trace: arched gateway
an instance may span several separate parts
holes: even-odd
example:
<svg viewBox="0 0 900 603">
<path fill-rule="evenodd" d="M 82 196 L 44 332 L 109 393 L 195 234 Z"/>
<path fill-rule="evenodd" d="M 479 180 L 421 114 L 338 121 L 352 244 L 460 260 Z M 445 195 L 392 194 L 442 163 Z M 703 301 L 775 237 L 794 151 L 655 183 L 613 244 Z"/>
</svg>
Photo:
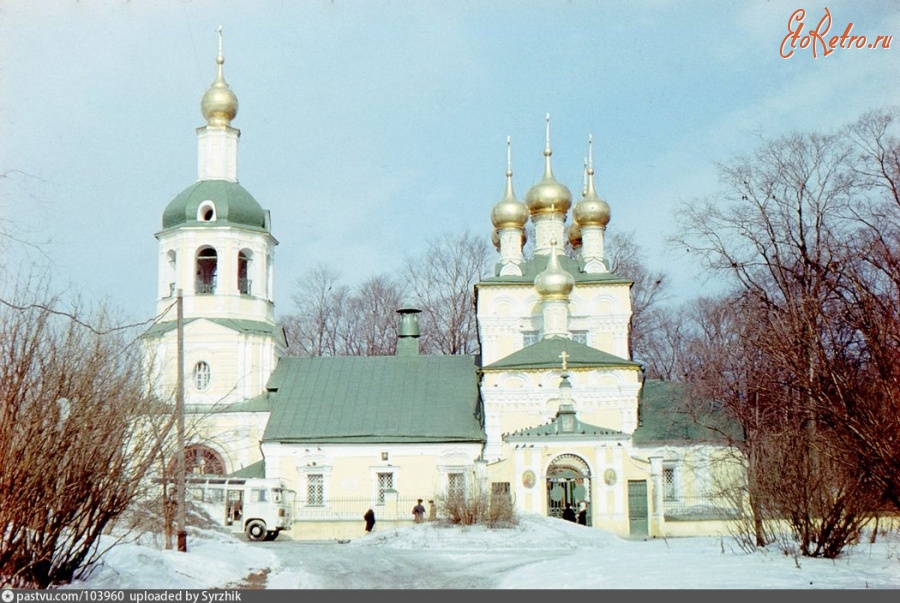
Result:
<svg viewBox="0 0 900 603">
<path fill-rule="evenodd" d="M 547 470 L 546 484 L 548 500 L 547 508 L 549 517 L 562 518 L 563 512 L 567 504 L 577 511 L 580 502 L 586 502 L 588 509 L 587 517 L 591 518 L 590 507 L 591 477 L 589 465 L 579 456 L 572 454 L 563 454 L 553 459 Z"/>
</svg>

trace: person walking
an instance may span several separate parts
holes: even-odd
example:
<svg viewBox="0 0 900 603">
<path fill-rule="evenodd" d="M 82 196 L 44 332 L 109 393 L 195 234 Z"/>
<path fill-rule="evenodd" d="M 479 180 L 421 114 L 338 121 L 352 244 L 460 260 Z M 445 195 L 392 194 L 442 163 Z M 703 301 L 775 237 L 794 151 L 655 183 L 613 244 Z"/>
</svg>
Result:
<svg viewBox="0 0 900 603">
<path fill-rule="evenodd" d="M 568 502 L 566 505 L 562 515 L 562 518 L 567 521 L 574 522 L 576 521 L 576 515 L 574 510 Z"/>
<path fill-rule="evenodd" d="M 370 507 L 364 515 L 363 518 L 365 521 L 365 532 L 370 533 L 373 529 L 376 522 L 375 515 L 371 507 Z"/>
<path fill-rule="evenodd" d="M 580 504 L 579 510 L 577 514 L 577 523 L 581 525 L 587 525 L 587 505 L 585 501 L 582 501 Z"/>
<path fill-rule="evenodd" d="M 415 523 L 422 523 L 424 520 L 425 509 L 423 505 L 422 506 L 423 499 L 417 499 L 417 504 L 413 507 L 412 512 L 414 519 Z"/>
</svg>

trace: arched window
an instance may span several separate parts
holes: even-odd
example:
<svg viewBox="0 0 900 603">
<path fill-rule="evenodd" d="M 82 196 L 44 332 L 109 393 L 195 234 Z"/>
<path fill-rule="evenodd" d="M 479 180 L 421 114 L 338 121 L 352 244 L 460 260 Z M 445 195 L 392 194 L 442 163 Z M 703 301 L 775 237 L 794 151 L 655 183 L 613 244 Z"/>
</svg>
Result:
<svg viewBox="0 0 900 603">
<path fill-rule="evenodd" d="M 168 284 L 167 296 L 170 297 L 175 294 L 177 269 L 177 253 L 173 250 L 169 250 L 166 255 L 166 279 L 164 282 Z"/>
<path fill-rule="evenodd" d="M 199 391 L 205 391 L 209 386 L 211 378 L 211 370 L 209 364 L 204 361 L 200 361 L 194 366 L 193 373 L 193 379 L 194 387 Z"/>
<path fill-rule="evenodd" d="M 203 475 L 226 475 L 224 459 L 216 451 L 209 447 L 201 444 L 193 444 L 185 447 L 185 470 L 186 474 Z M 176 459 L 173 458 L 169 464 L 169 474 L 174 475 L 176 467 Z"/>
<path fill-rule="evenodd" d="M 206 200 L 198 207 L 197 221 L 204 222 L 211 222 L 216 220 L 216 211 L 215 204 L 210 200 Z"/>
<path fill-rule="evenodd" d="M 196 269 L 195 294 L 211 294 L 215 293 L 217 274 L 217 254 L 214 248 L 206 247 L 199 251 L 197 256 Z"/>
<path fill-rule="evenodd" d="M 249 276 L 249 267 L 252 255 L 250 251 L 246 250 L 241 250 L 238 255 L 238 287 L 239 293 L 246 295 L 250 295 L 252 282 Z"/>
</svg>

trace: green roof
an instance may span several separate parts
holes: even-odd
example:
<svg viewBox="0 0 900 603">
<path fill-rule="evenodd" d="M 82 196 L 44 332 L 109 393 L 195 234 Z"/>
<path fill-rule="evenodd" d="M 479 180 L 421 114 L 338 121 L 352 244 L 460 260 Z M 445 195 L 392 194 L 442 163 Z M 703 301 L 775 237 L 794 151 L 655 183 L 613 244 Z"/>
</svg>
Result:
<svg viewBox="0 0 900 603">
<path fill-rule="evenodd" d="M 570 369 L 587 368 L 625 368 L 637 370 L 641 368 L 639 364 L 577 342 L 565 337 L 549 337 L 526 347 L 484 367 L 483 370 L 552 369 L 561 369 L 562 361 L 560 355 L 564 350 L 567 354 L 567 364 Z"/>
<path fill-rule="evenodd" d="M 392 357 L 285 357 L 280 360 L 267 385 L 273 410 L 262 440 L 271 442 L 356 443 L 483 442 L 485 438 L 479 419 L 480 404 L 476 361 L 473 356 L 422 356 Z"/>
<path fill-rule="evenodd" d="M 542 425 L 516 431 L 508 434 L 504 434 L 503 439 L 509 442 L 519 442 L 539 439 L 543 441 L 557 439 L 571 440 L 572 439 L 594 441 L 601 439 L 628 439 L 628 435 L 620 431 L 604 428 L 580 421 L 575 413 L 561 409 L 555 418 Z M 567 414 L 571 414 L 573 423 L 571 429 L 565 430 L 562 425 L 561 416 Z"/>
<path fill-rule="evenodd" d="M 735 441 L 740 439 L 740 431 L 737 425 L 729 419 L 726 413 L 713 404 L 694 405 L 698 410 L 692 413 L 686 403 L 689 390 L 687 385 L 679 382 L 648 380 L 643 384 L 639 404 L 639 425 L 633 435 L 633 442 L 637 445 L 661 444 L 720 443 L 730 440 Z"/>
<path fill-rule="evenodd" d="M 264 461 L 260 460 L 236 471 L 226 476 L 228 478 L 265 478 L 265 468 Z"/>
<path fill-rule="evenodd" d="M 221 180 L 201 180 L 188 187 L 174 198 L 163 211 L 162 224 L 163 230 L 183 226 L 201 226 L 205 227 L 226 226 L 238 226 L 257 230 L 270 231 L 267 213 L 245 188 L 236 182 Z M 207 200 L 213 201 L 217 217 L 215 221 L 197 221 L 197 214 L 201 203 Z"/>
<path fill-rule="evenodd" d="M 538 274 L 545 270 L 549 259 L 549 254 L 544 255 L 537 255 L 522 264 L 522 275 L 493 276 L 482 279 L 478 285 L 491 285 L 517 283 L 532 285 Z M 558 258 L 561 267 L 572 275 L 576 283 L 591 282 L 624 283 L 631 284 L 632 280 L 619 277 L 609 272 L 599 273 L 586 273 L 582 271 L 582 263 L 560 254 Z"/>
<path fill-rule="evenodd" d="M 187 414 L 199 414 L 206 415 L 213 414 L 236 413 L 271 412 L 271 402 L 267 392 L 252 398 L 228 404 L 218 403 L 211 406 L 207 404 L 189 404 L 184 407 Z"/>
<path fill-rule="evenodd" d="M 185 319 L 184 324 L 187 325 L 198 320 L 206 320 L 237 332 L 244 333 L 255 333 L 265 335 L 272 335 L 284 345 L 284 331 L 282 326 L 261 321 L 257 321 L 245 319 L 232 319 L 197 317 Z M 154 324 L 144 333 L 144 337 L 159 337 L 177 328 L 177 321 L 167 321 Z"/>
</svg>

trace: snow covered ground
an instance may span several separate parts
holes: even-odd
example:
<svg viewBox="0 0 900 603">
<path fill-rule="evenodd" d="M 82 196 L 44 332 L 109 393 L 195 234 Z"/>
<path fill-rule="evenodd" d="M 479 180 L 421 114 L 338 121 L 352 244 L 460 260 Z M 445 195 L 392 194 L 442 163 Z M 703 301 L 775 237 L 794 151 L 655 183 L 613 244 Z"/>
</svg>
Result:
<svg viewBox="0 0 900 603">
<path fill-rule="evenodd" d="M 857 545 L 838 560 L 796 558 L 783 554 L 777 546 L 750 555 L 741 551 L 729 537 L 628 541 L 601 531 L 550 518 L 529 516 L 521 518 L 516 529 L 461 528 L 429 523 L 397 529 L 381 529 L 346 543 L 293 541 L 283 537 L 268 543 L 251 543 L 231 535 L 205 531 L 189 536 L 187 554 L 136 544 L 118 544 L 105 555 L 101 566 L 84 582 L 71 585 L 80 588 L 200 588 L 261 586 L 272 589 L 319 588 L 485 588 L 512 589 L 563 588 L 600 589 L 896 589 L 900 588 L 900 535 L 893 533 L 877 542 Z"/>
</svg>

